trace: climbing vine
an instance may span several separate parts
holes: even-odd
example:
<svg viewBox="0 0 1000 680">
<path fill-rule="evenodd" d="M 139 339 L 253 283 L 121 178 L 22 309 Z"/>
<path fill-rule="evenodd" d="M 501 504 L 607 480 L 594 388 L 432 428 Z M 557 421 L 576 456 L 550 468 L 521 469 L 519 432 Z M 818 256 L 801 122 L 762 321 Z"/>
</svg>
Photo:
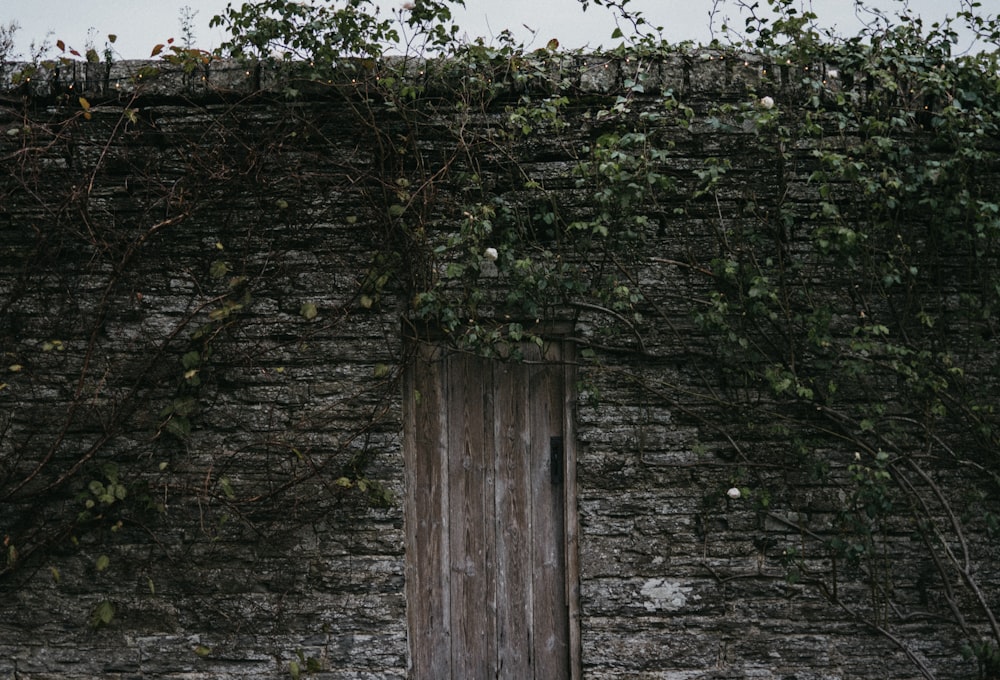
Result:
<svg viewBox="0 0 1000 680">
<path fill-rule="evenodd" d="M 894 546 L 904 538 L 921 544 L 936 576 L 922 586 L 938 593 L 984 678 L 995 673 L 1000 630 L 991 601 L 977 581 L 969 537 L 996 533 L 995 511 L 979 509 L 998 483 L 993 343 L 997 302 L 996 259 L 1000 209 L 996 201 L 999 24 L 971 3 L 944 23 L 928 27 L 904 10 L 892 18 L 872 10 L 866 30 L 846 39 L 820 29 L 819 17 L 787 0 L 773 0 L 766 5 L 739 3 L 745 26 L 721 29 L 731 42 L 702 55 L 748 74 L 740 101 L 696 104 L 655 80 L 655 65 L 677 56 L 642 15 L 620 2 L 615 38 L 631 37 L 616 55 L 619 95 L 586 111 L 586 140 L 550 151 L 566 159 L 582 201 L 566 207 L 564 178 L 538 177 L 524 161 L 525 148 L 565 129 L 574 85 L 558 67 L 557 44 L 529 53 L 508 42 L 498 48 L 450 43 L 442 27 L 434 46 L 451 56 L 445 75 L 460 114 L 450 128 L 467 155 L 435 168 L 440 175 L 400 178 L 390 216 L 422 256 L 426 272 L 414 283 L 413 317 L 433 320 L 483 352 L 524 335 L 522 321 L 558 316 L 597 320 L 583 350 L 616 347 L 646 355 L 651 333 L 678 333 L 669 304 L 645 270 L 651 263 L 674 265 L 699 278 L 693 320 L 713 339 L 704 384 L 728 386 L 698 396 L 739 414 L 725 434 L 742 464 L 737 475 L 764 517 L 785 522 L 806 539 L 800 547 L 783 547 L 788 580 L 810 582 L 835 606 L 896 643 L 926 678 L 933 674 L 895 627 L 907 616 L 894 595 Z M 776 474 L 761 472 L 759 441 L 784 441 L 779 467 L 790 478 L 806 472 L 844 497 L 830 531 L 818 532 L 787 514 L 801 502 Z M 692 219 L 711 229 L 716 257 L 706 262 L 691 253 L 651 259 L 649 250 Z M 722 133 L 737 140 L 737 149 L 720 149 L 687 176 L 672 165 L 674 140 Z M 424 84 L 390 93 L 392 109 L 415 122 L 427 114 L 426 93 L 448 86 L 431 78 L 436 64 L 420 63 Z M 435 199 L 436 214 L 410 212 L 416 187 L 433 193 L 447 178 L 459 184 L 451 219 L 461 227 L 441 227 L 449 212 Z M 471 136 L 463 115 L 502 104 L 507 125 L 485 138 Z M 868 583 L 869 599 L 851 602 L 837 588 L 845 572 Z M 975 477 L 984 484 L 957 496 L 946 494 L 944 478 L 953 473 Z M 984 49 L 953 57 L 959 22 L 977 37 Z M 630 377 L 664 398 L 677 387 Z M 450 16 L 441 6 L 416 4 L 435 15 L 443 28 Z M 754 182 L 746 173 L 764 174 L 767 182 Z M 828 559 L 817 573 L 814 556 Z"/>
<path fill-rule="evenodd" d="M 897 646 L 923 677 L 935 677 L 902 624 L 914 618 L 944 617 L 984 679 L 1000 673 L 1000 631 L 993 601 L 974 566 L 994 555 L 1000 470 L 996 394 L 1000 151 L 1000 23 L 970 2 L 948 22 L 928 27 L 904 10 L 890 18 L 876 13 L 862 34 L 845 38 L 821 30 L 818 17 L 787 0 L 732 4 L 745 21 L 704 50 L 678 49 L 625 2 L 594 2 L 617 10 L 616 49 L 595 55 L 563 50 L 556 39 L 531 50 L 506 31 L 493 40 L 463 41 L 449 2 L 418 0 L 387 16 L 365 0 L 323 5 L 269 0 L 228 9 L 212 21 L 232 34 L 218 56 L 165 42 L 153 54 L 194 78 L 227 56 L 260 88 L 253 98 L 203 107 L 212 131 L 192 140 L 168 182 L 147 160 L 120 149 L 165 134 L 166 119 L 145 118 L 141 89 L 124 107 L 81 97 L 67 89 L 56 95 L 58 115 L 41 123 L 28 96 L 4 138 L 4 199 L 32 202 L 58 227 L 5 247 L 23 266 L 2 310 L 13 320 L 33 303 L 32 288 L 58 274 L 68 252 L 83 248 L 93 256 L 80 273 L 103 281 L 94 308 L 67 292 L 50 318 L 13 325 L 4 339 L 5 391 L 40 408 L 52 372 L 71 384 L 54 431 L 25 434 L 6 416 L 0 497 L 27 509 L 4 535 L 7 554 L 0 578 L 15 578 L 70 541 L 91 552 L 97 579 L 115 569 L 113 533 L 162 531 L 183 499 L 196 499 L 205 533 L 223 537 L 228 522 L 267 534 L 267 505 L 281 497 L 390 504 L 393 496 L 372 474 L 389 429 L 406 350 L 390 340 L 369 357 L 371 384 L 300 420 L 255 393 L 239 406 L 234 423 L 212 420 L 233 405 L 227 389 L 249 375 L 263 376 L 261 394 L 292 399 L 298 350 L 384 311 L 398 308 L 410 333 L 432 325 L 460 350 L 514 357 L 522 342 L 543 342 L 544 321 L 573 320 L 586 372 L 635 387 L 698 426 L 726 462 L 732 494 L 705 497 L 706 514 L 738 501 L 765 527 L 779 524 L 798 541 L 769 544 L 787 583 L 810 588 L 843 616 L 866 625 Z M 273 281 L 309 280 L 308 231 L 332 223 L 351 226 L 344 300 L 318 300 L 310 283 L 274 291 Z M 147 320 L 139 357 L 102 365 L 103 338 L 123 310 Z M 196 265 L 149 291 L 140 273 L 147 243 L 184 251 Z M 307 439 L 316 422 L 336 421 L 360 402 L 365 413 L 327 455 Z M 690 76 L 692 60 L 710 64 L 727 84 L 723 100 L 706 101 L 665 63 Z M 919 604 L 899 600 L 897 554 L 917 552 L 923 561 Z M 116 217 L 94 189 L 117 172 L 143 220 Z M 221 190 L 249 202 L 262 217 L 243 235 L 233 214 L 210 215 Z M 335 102 L 353 141 L 295 104 L 308 96 Z M 107 145 L 96 159 L 74 159 L 74 143 L 86 125 L 101 125 Z M 668 381 L 634 366 L 671 360 L 672 353 L 690 357 L 684 380 Z M 72 52 L 21 71 L 16 84 L 80 63 Z M 190 244 L 184 228 L 204 224 L 204 213 L 221 220 L 217 236 Z M 183 305 L 154 319 L 144 300 L 170 291 Z M 249 453 L 269 460 L 264 480 L 242 475 L 238 460 Z M 44 177 L 62 162 L 74 173 L 71 189 L 55 192 Z M 247 117 L 261 112 L 271 127 L 262 144 L 246 136 Z M 953 55 L 959 23 L 978 38 L 982 50 Z M 302 197 L 303 188 L 358 200 L 321 206 Z M 116 609 L 104 599 L 90 613 L 94 627 L 110 625 Z M 340 157 L 333 172 L 313 172 L 320 154 Z M 813 507 L 826 504 L 824 526 L 807 521 Z M 157 68 L 146 65 L 134 78 L 155 81 Z M 321 667 L 302 656 L 293 674 Z M 560 172 L 545 171 L 539 159 L 557 159 Z M 239 431 L 224 442 L 210 432 Z M 582 389 L 596 397 L 599 378 Z"/>
<path fill-rule="evenodd" d="M 755 45 L 787 68 L 788 80 L 805 103 L 790 111 L 782 101 L 741 111 L 720 110 L 719 124 L 750 125 L 778 179 L 772 196 L 740 196 L 750 220 L 728 220 L 721 210 L 717 231 L 722 255 L 711 264 L 716 287 L 701 321 L 725 338 L 719 350 L 734 385 L 759 397 L 739 402 L 744 413 L 766 412 L 800 443 L 801 465 L 828 466 L 819 478 L 842 486 L 849 493 L 837 523 L 838 535 L 811 541 L 808 549 L 826 554 L 867 578 L 873 597 L 866 613 L 836 593 L 836 575 L 811 573 L 833 602 L 899 644 L 926 678 L 932 673 L 894 630 L 902 605 L 894 599 L 895 547 L 904 535 L 921 544 L 935 569 L 944 600 L 985 678 L 996 673 L 997 618 L 971 569 L 970 536 L 995 534 L 993 512 L 982 508 L 981 499 L 996 493 L 998 440 L 991 399 L 996 358 L 987 358 L 995 329 L 997 229 L 995 187 L 997 108 L 996 52 L 951 57 L 955 34 L 950 22 L 925 31 L 919 19 L 903 14 L 864 41 L 821 42 L 809 25 L 814 16 L 793 17 L 787 13 L 772 24 L 752 23 Z M 942 470 L 965 471 L 984 485 L 951 495 L 943 490 Z M 793 193 L 806 190 L 820 200 L 804 214 Z M 713 184 L 707 171 L 705 189 L 719 201 L 722 184 Z M 996 19 L 982 35 L 996 44 Z M 900 515 L 910 518 L 905 530 L 896 524 Z M 957 581 L 969 599 L 951 589 Z"/>
</svg>

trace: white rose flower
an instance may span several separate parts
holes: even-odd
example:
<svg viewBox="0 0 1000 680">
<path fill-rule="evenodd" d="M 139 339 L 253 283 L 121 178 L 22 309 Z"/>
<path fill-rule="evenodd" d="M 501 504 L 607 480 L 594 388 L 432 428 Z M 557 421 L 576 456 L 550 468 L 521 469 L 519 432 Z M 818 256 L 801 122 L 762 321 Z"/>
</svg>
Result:
<svg viewBox="0 0 1000 680">
<path fill-rule="evenodd" d="M 774 107 L 775 103 L 773 98 L 769 96 L 763 96 L 759 101 L 760 106 L 768 111 Z"/>
<path fill-rule="evenodd" d="M 491 261 L 496 261 L 498 258 L 498 250 L 492 247 L 490 247 L 485 249 L 484 254 L 485 258 Z"/>
<path fill-rule="evenodd" d="M 739 488 L 733 487 L 727 491 L 727 496 L 732 499 L 738 499 L 742 496 Z"/>
</svg>

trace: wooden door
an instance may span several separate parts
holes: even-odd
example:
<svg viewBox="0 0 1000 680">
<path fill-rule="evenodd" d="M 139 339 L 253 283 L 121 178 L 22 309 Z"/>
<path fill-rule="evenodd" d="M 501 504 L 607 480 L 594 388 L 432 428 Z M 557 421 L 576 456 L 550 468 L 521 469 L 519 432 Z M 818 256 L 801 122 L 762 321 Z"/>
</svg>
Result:
<svg viewBox="0 0 1000 680">
<path fill-rule="evenodd" d="M 421 344 L 405 380 L 404 415 L 405 419 L 407 594 L 412 679 L 417 680 L 475 680 L 491 678 L 558 680 L 576 677 L 576 628 L 575 532 L 572 488 L 573 480 L 567 399 L 572 376 L 560 345 L 526 346 L 525 361 L 496 361 Z"/>
</svg>

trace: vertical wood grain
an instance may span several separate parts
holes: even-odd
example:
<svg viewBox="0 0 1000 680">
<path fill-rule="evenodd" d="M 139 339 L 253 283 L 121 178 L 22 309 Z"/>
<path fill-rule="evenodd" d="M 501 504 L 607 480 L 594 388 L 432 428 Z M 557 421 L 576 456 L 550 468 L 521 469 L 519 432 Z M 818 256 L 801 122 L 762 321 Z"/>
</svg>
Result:
<svg viewBox="0 0 1000 680">
<path fill-rule="evenodd" d="M 534 345 L 525 346 L 526 362 L 496 362 L 463 353 L 446 354 L 422 344 L 418 359 L 406 373 L 404 407 L 406 462 L 407 588 L 412 680 L 464 680 L 468 678 L 502 678 L 512 680 L 561 680 L 575 677 L 572 652 L 570 603 L 576 596 L 575 578 L 567 582 L 567 510 L 575 477 L 569 466 L 572 443 L 566 397 L 570 373 L 562 360 L 560 346 L 552 344 L 543 351 Z M 553 482 L 549 443 L 561 436 L 566 453 L 562 483 Z"/>
<path fill-rule="evenodd" d="M 449 464 L 452 637 L 452 670 L 454 678 L 495 678 L 496 641 L 495 636 L 495 518 L 493 484 L 494 467 L 492 414 L 487 414 L 487 408 L 492 402 L 492 390 L 483 389 L 492 385 L 490 364 L 477 357 L 456 353 L 448 363 L 449 422 L 448 433 Z M 488 441 L 486 434 L 486 422 L 490 423 Z"/>
<path fill-rule="evenodd" d="M 550 450 L 552 439 L 563 435 L 563 375 L 557 348 L 549 345 L 544 356 L 536 346 L 528 355 L 530 406 L 528 424 L 531 439 L 532 485 L 531 521 L 532 525 L 533 610 L 532 614 L 534 678 L 569 678 L 568 614 L 565 585 L 565 549 L 563 484 L 553 484 Z"/>
<path fill-rule="evenodd" d="M 526 425 L 528 404 L 527 369 L 522 363 L 506 362 L 495 369 L 496 419 L 495 425 L 496 439 L 497 574 L 498 628 L 498 679 L 532 678 L 531 632 L 532 592 L 530 505 L 531 489 L 528 433 Z"/>
<path fill-rule="evenodd" d="M 446 435 L 448 410 L 441 373 L 443 368 L 441 353 L 422 343 L 404 377 L 404 448 L 408 453 L 405 475 L 407 490 L 405 505 L 407 568 L 406 588 L 410 653 L 413 678 L 451 678 L 451 609 L 449 601 L 448 544 L 447 519 L 449 515 Z"/>
<path fill-rule="evenodd" d="M 579 566 L 579 549 L 580 519 L 577 501 L 577 462 L 575 421 L 576 417 L 576 359 L 575 348 L 572 343 L 562 343 L 559 358 L 562 365 L 563 442 L 565 447 L 563 504 L 565 540 L 565 569 L 564 588 L 567 601 L 567 635 L 569 659 L 569 672 L 566 677 L 576 680 L 582 680 L 582 657 Z"/>
</svg>

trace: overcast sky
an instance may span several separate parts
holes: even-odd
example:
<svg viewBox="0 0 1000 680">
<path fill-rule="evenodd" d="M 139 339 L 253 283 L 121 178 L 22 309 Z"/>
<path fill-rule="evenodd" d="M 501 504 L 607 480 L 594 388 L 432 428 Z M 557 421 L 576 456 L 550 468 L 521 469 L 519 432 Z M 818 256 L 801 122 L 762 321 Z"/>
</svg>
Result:
<svg viewBox="0 0 1000 680">
<path fill-rule="evenodd" d="M 211 50 L 225 38 L 221 30 L 208 28 L 210 18 L 225 8 L 227 0 L 0 0 L 0 22 L 16 21 L 20 26 L 16 48 L 22 58 L 29 54 L 31 42 L 41 43 L 48 35 L 50 44 L 59 39 L 82 51 L 89 40 L 101 51 L 108 33 L 119 36 L 115 46 L 119 58 L 143 58 L 149 56 L 152 46 L 171 37 L 180 39 L 180 16 L 185 5 L 195 12 L 194 30 L 198 46 Z M 522 39 L 531 40 L 525 25 L 536 31 L 535 45 L 541 47 L 551 38 L 558 38 L 564 47 L 611 46 L 610 35 L 615 25 L 608 11 L 593 6 L 585 13 L 581 12 L 578 0 L 466 0 L 467 9 L 460 15 L 460 22 L 470 37 L 495 35 L 505 28 L 515 30 Z M 632 6 L 642 10 L 650 22 L 664 27 L 664 37 L 673 42 L 688 40 L 706 43 L 712 38 L 708 27 L 713 0 L 632 0 Z M 819 14 L 824 26 L 834 26 L 842 34 L 855 34 L 861 25 L 855 14 L 853 0 L 812 0 L 813 10 Z M 962 0 L 908 0 L 910 9 L 921 16 L 927 24 L 958 12 Z M 902 0 L 868 0 L 866 4 L 889 9 L 902 7 Z M 728 10 L 724 8 L 721 14 L 728 13 L 737 27 L 743 24 L 730 0 Z M 397 9 L 403 2 L 379 1 L 385 9 Z M 984 0 L 983 5 L 990 7 L 997 0 Z"/>
</svg>

